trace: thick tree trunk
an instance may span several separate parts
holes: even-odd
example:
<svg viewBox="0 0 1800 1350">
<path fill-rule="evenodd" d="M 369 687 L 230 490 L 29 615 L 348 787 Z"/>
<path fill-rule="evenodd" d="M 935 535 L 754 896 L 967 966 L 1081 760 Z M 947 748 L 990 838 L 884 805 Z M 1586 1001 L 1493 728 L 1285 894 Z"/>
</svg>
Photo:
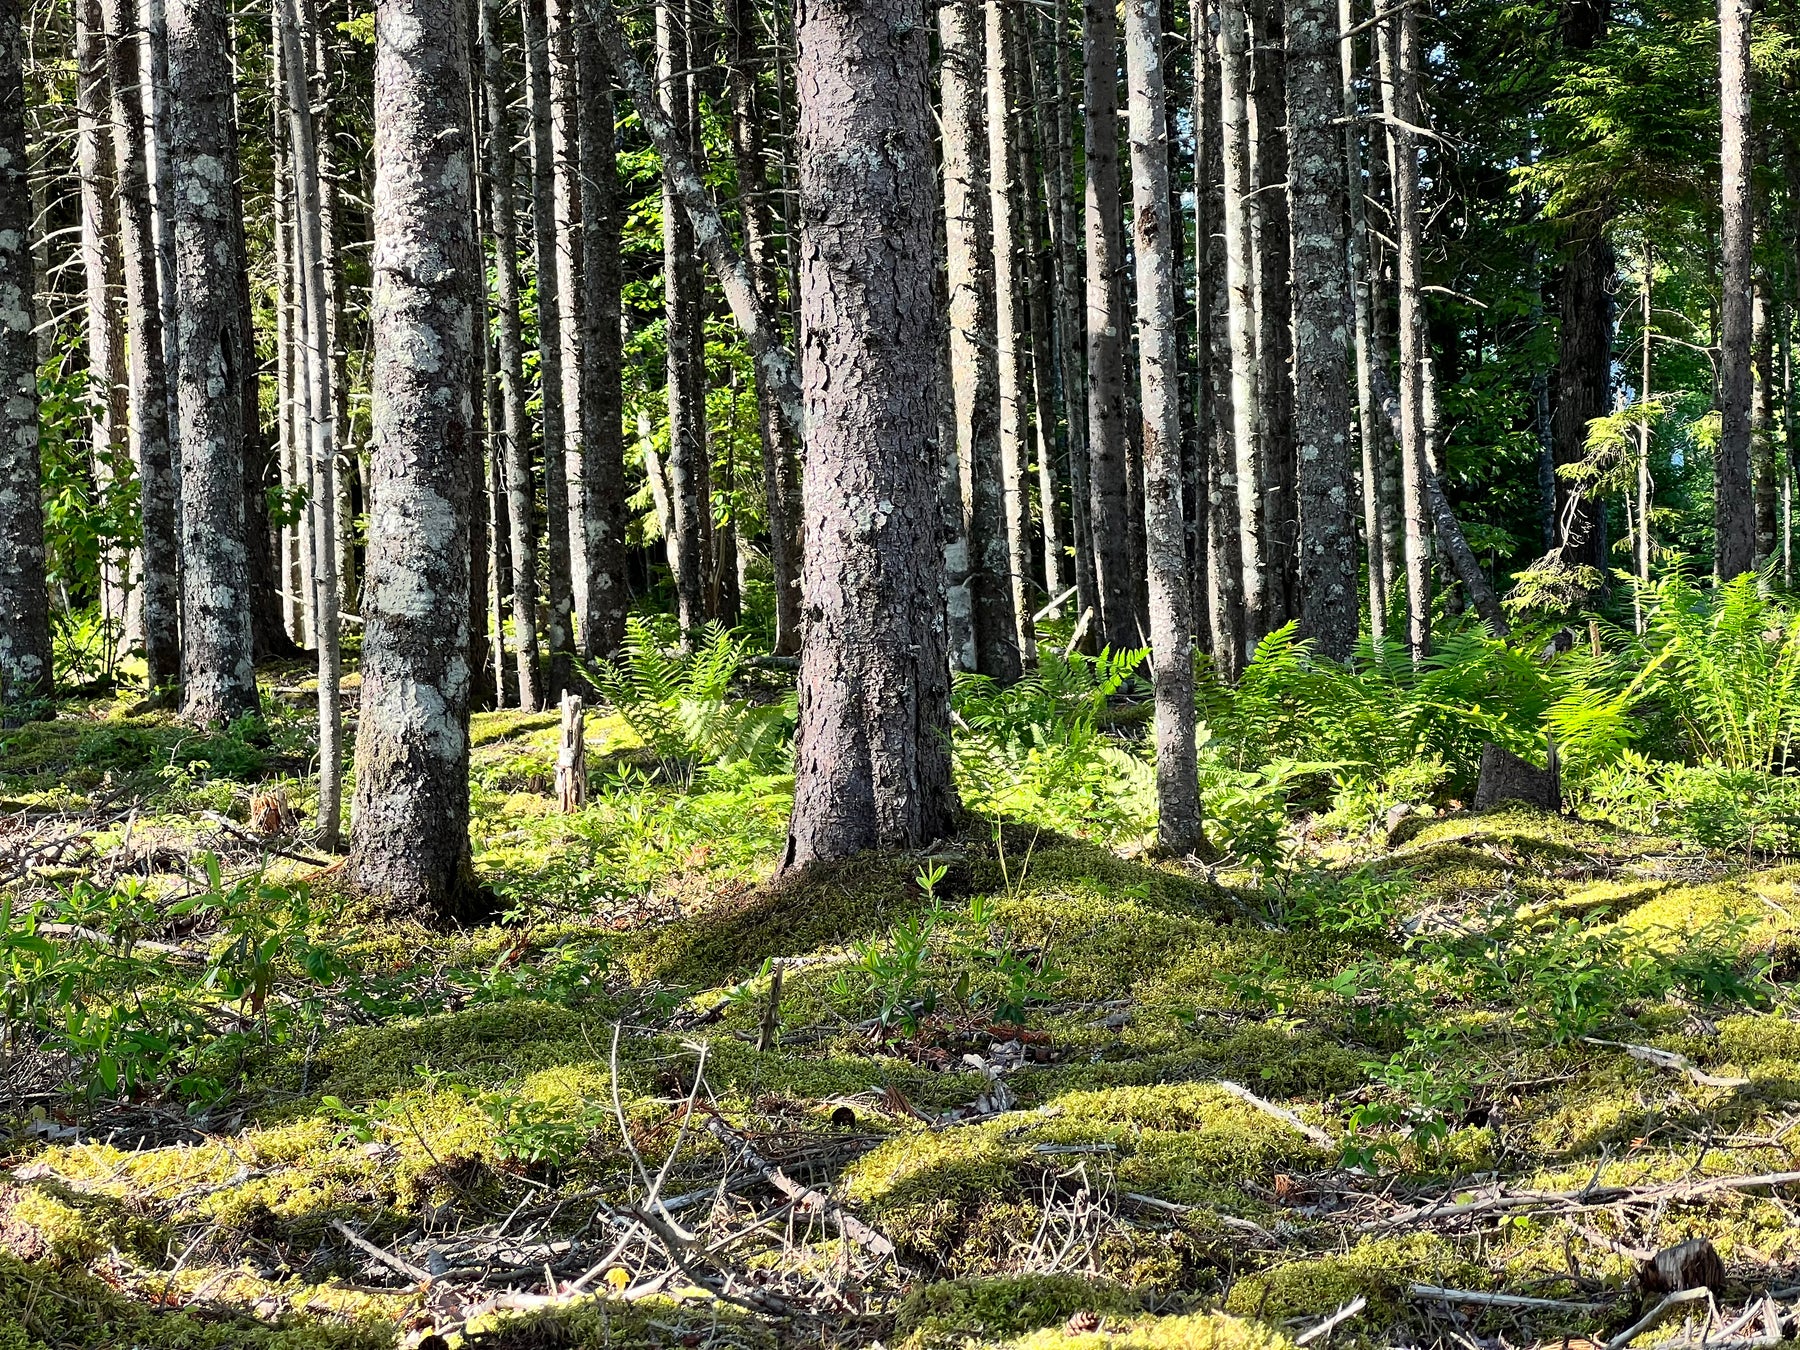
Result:
<svg viewBox="0 0 1800 1350">
<path fill-rule="evenodd" d="M 1191 594 L 1183 503 L 1179 373 L 1176 342 L 1174 234 L 1183 225 L 1170 211 L 1169 156 L 1159 0 L 1125 0 L 1125 36 L 1133 197 L 1140 384 L 1144 446 L 1146 551 L 1151 645 L 1154 668 L 1158 849 L 1181 856 L 1203 846 L 1196 763 Z"/>
<path fill-rule="evenodd" d="M 999 434 L 1000 402 L 991 196 L 986 187 L 988 151 L 983 122 L 984 22 L 979 0 L 953 0 L 939 9 L 944 191 L 947 251 L 949 343 L 965 535 L 967 542 L 976 670 L 1004 683 L 1018 679 L 1022 666 L 1012 588 Z"/>
<path fill-rule="evenodd" d="M 109 493 L 118 479 L 128 476 L 126 462 L 129 455 L 126 350 L 122 305 L 123 276 L 118 246 L 120 223 L 114 169 L 114 144 L 108 129 L 111 103 L 107 73 L 107 46 L 100 0 L 75 0 L 76 116 L 76 160 L 81 192 L 81 252 L 85 282 L 86 393 L 91 470 L 97 492 Z M 126 541 L 102 534 L 99 564 L 101 611 L 121 652 L 133 643 L 127 606 L 137 570 Z"/>
<path fill-rule="evenodd" d="M 1312 639 L 1319 655 L 1342 662 L 1352 655 L 1359 629 L 1356 544 L 1351 502 L 1349 370 L 1344 317 L 1351 307 L 1346 266 L 1346 192 L 1340 172 L 1344 143 L 1336 125 L 1343 99 L 1338 0 L 1287 0 L 1285 33 L 1292 244 L 1293 429 L 1300 536 L 1298 610 L 1301 634 Z"/>
<path fill-rule="evenodd" d="M 576 54 L 580 91 L 579 126 L 583 268 L 581 400 L 586 597 L 582 620 L 584 649 L 590 658 L 615 655 L 623 638 L 629 602 L 625 533 L 627 517 L 622 438 L 621 237 L 623 206 L 617 166 L 612 76 L 601 52 L 594 15 L 584 13 L 576 29 Z"/>
<path fill-rule="evenodd" d="M 989 3 L 984 5 L 986 60 L 985 81 L 988 148 L 987 162 L 994 261 L 999 463 L 1006 546 L 1006 572 L 1020 660 L 1029 665 L 1035 658 L 1030 582 L 1032 573 L 1029 499 L 1025 442 L 1027 382 L 1021 342 L 1020 183 L 1017 173 L 1018 145 L 1015 121 L 1015 44 L 1009 4 Z"/>
<path fill-rule="evenodd" d="M 177 294 L 172 208 L 173 182 L 170 167 L 168 35 L 166 0 L 142 0 L 147 78 L 143 83 L 144 114 L 149 134 L 146 143 L 148 157 L 154 234 L 156 243 L 158 292 L 161 306 L 164 365 L 167 373 L 172 464 L 177 479 L 176 512 L 178 536 L 182 506 L 179 485 L 181 476 L 178 395 L 174 374 L 178 357 Z"/>
<path fill-rule="evenodd" d="M 587 262 L 580 177 L 579 74 L 576 67 L 576 31 L 583 0 L 547 0 L 546 10 L 550 87 L 549 110 L 559 306 L 560 399 L 565 431 L 561 446 L 566 504 L 566 533 L 570 572 L 571 651 L 591 645 L 585 630 L 588 611 L 587 536 L 588 505 L 587 460 L 583 453 L 584 438 L 594 419 L 583 403 L 585 269 Z"/>
<path fill-rule="evenodd" d="M 733 108 L 732 148 L 739 189 L 745 246 L 761 306 L 768 314 L 780 314 L 780 277 L 782 260 L 778 252 L 765 161 L 766 151 L 759 83 L 761 68 L 750 0 L 726 0 L 730 47 L 729 83 Z M 799 570 L 801 551 L 798 453 L 800 449 L 760 366 L 754 370 L 765 497 L 775 595 L 775 655 L 797 655 L 800 635 Z"/>
<path fill-rule="evenodd" d="M 154 691 L 176 683 L 180 673 L 178 550 L 175 528 L 175 482 L 169 442 L 167 373 L 163 363 L 163 341 L 145 139 L 139 38 L 135 5 L 129 0 L 102 0 L 102 16 L 106 32 L 114 159 L 118 178 L 123 273 L 130 340 L 128 371 L 132 457 L 137 471 L 142 532 L 139 592 L 142 641 L 150 686 Z"/>
<path fill-rule="evenodd" d="M 378 0 L 375 69 L 374 365 L 371 389 L 374 499 L 365 585 L 362 710 L 356 748 L 356 794 L 350 875 L 363 890 L 397 906 L 458 920 L 479 911 L 468 837 L 468 666 L 470 459 L 477 451 L 470 422 L 470 342 L 481 267 L 472 228 L 466 6 L 459 0 Z"/>
<path fill-rule="evenodd" d="M 1219 0 L 1192 0 L 1192 25 L 1197 45 L 1194 102 L 1196 137 L 1196 280 L 1205 413 L 1200 451 L 1206 458 L 1204 508 L 1207 518 L 1207 614 L 1213 662 L 1221 679 L 1234 680 L 1240 672 L 1246 653 L 1241 527 L 1237 486 L 1233 389 L 1234 369 L 1226 257 L 1223 248 L 1224 201 Z"/>
<path fill-rule="evenodd" d="M 801 275 L 801 331 L 805 333 L 807 421 L 818 430 L 808 446 L 804 602 L 808 625 L 800 669 L 796 797 L 782 869 L 788 871 L 876 847 L 917 848 L 950 830 L 957 810 L 948 754 L 948 675 L 943 632 L 944 581 L 937 541 L 937 306 L 934 299 L 933 219 L 936 201 L 932 170 L 927 21 L 921 0 L 801 0 L 798 18 L 800 211 L 808 230 Z"/>
<path fill-rule="evenodd" d="M 560 239 L 557 216 L 557 175 L 552 126 L 549 33 L 545 0 L 524 0 L 523 7 L 533 194 L 533 231 L 536 267 L 539 380 L 546 517 L 545 536 L 548 609 L 545 624 L 545 642 L 548 649 L 548 697 L 556 701 L 572 686 L 574 642 L 568 492 L 566 461 L 567 432 L 563 395 Z"/>
<path fill-rule="evenodd" d="M 246 540 L 244 372 L 255 360 L 237 292 L 243 269 L 241 217 L 234 189 L 238 179 L 236 132 L 233 120 L 230 30 L 222 0 L 171 0 L 166 7 L 170 100 L 182 113 L 170 119 L 168 209 L 174 242 L 178 313 L 175 384 L 182 477 L 183 649 L 184 716 L 200 724 L 218 723 L 257 711 L 257 698 L 252 655 L 250 543 Z"/>
<path fill-rule="evenodd" d="M 297 265 L 304 343 L 303 357 L 311 515 L 318 562 L 314 583 L 315 628 L 319 721 L 319 763 L 318 842 L 327 853 L 337 849 L 341 819 L 342 773 L 339 637 L 339 600 L 335 470 L 337 417 L 329 336 L 331 331 L 321 194 L 320 168 L 298 0 L 275 0 L 279 6 L 297 225 Z"/>
<path fill-rule="evenodd" d="M 26 109 L 23 74 L 26 47 L 21 0 L 0 0 L 0 388 L 6 395 L 0 402 L 0 705 L 10 716 L 16 703 L 51 694 L 53 663 L 46 582 L 38 418 L 37 353 L 33 333 L 32 298 L 36 292 L 34 263 L 30 243 L 33 219 L 25 129 Z"/>
<path fill-rule="evenodd" d="M 537 630 L 537 552 L 529 429 L 526 421 L 516 218 L 514 203 L 513 123 L 508 111 L 513 90 L 507 78 L 499 31 L 499 0 L 482 0 L 483 100 L 487 109 L 486 181 L 494 254 L 497 357 L 501 399 L 501 428 L 511 562 L 510 582 L 520 708 L 531 712 L 546 706 Z"/>
<path fill-rule="evenodd" d="M 1242 577 L 1244 640 L 1250 649 L 1268 632 L 1274 616 L 1266 515 L 1266 474 L 1262 450 L 1261 400 L 1257 317 L 1255 311 L 1256 262 L 1251 214 L 1251 145 L 1248 102 L 1250 82 L 1249 33 L 1243 0 L 1221 0 L 1218 33 L 1222 145 L 1224 277 L 1228 301 L 1231 427 Z"/>
<path fill-rule="evenodd" d="M 1396 438 L 1401 456 L 1408 613 L 1408 647 L 1415 662 L 1423 660 L 1430 650 L 1431 584 L 1426 476 L 1432 468 L 1427 460 L 1423 365 L 1431 359 L 1421 291 L 1423 280 L 1417 135 L 1410 129 L 1419 125 L 1415 22 L 1408 10 L 1377 25 L 1379 59 L 1389 137 L 1389 154 L 1397 244 L 1399 307 L 1399 429 Z"/>
<path fill-rule="evenodd" d="M 1285 99 L 1283 0 L 1250 0 L 1253 21 L 1250 94 L 1254 110 L 1253 160 L 1251 209 L 1254 256 L 1259 447 L 1265 499 L 1263 527 L 1269 630 L 1298 616 L 1296 459 L 1291 286 L 1292 244 L 1288 206 L 1289 161 Z"/>
<path fill-rule="evenodd" d="M 1136 577 L 1130 561 L 1125 374 L 1126 319 L 1123 283 L 1125 266 L 1118 152 L 1118 45 L 1116 7 L 1113 0 L 1083 0 L 1084 88 L 1086 179 L 1088 418 L 1090 481 L 1090 519 L 1099 599 L 1098 629 L 1104 643 L 1116 651 L 1140 646 L 1135 604 Z"/>
<path fill-rule="evenodd" d="M 1751 0 L 1720 0 L 1721 63 L 1720 67 L 1723 218 L 1719 376 L 1720 436 L 1714 464 L 1715 526 L 1715 574 L 1722 581 L 1754 568 L 1756 547 L 1751 469 L 1752 335 L 1752 250 L 1750 60 Z"/>
<path fill-rule="evenodd" d="M 1343 124 L 1348 230 L 1346 256 L 1351 297 L 1357 397 L 1357 426 L 1361 451 L 1363 527 L 1365 536 L 1371 636 L 1378 647 L 1385 638 L 1389 583 L 1383 544 L 1384 530 L 1380 483 L 1386 448 L 1381 438 L 1381 423 L 1374 400 L 1372 373 L 1373 349 L 1372 294 L 1363 172 L 1362 133 L 1358 115 L 1355 38 L 1345 35 L 1340 42 L 1340 108 Z M 1347 34 L 1353 26 L 1353 0 L 1339 0 L 1339 32 Z"/>
</svg>

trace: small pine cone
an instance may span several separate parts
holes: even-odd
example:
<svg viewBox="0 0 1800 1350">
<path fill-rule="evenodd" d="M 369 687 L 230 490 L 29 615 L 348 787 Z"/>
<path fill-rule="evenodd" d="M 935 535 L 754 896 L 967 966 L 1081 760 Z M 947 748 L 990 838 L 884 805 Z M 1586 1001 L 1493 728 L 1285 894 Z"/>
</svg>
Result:
<svg viewBox="0 0 1800 1350">
<path fill-rule="evenodd" d="M 1077 1335 L 1097 1331 L 1101 1324 L 1101 1316 L 1091 1311 L 1083 1310 L 1075 1313 L 1069 1318 L 1064 1328 L 1068 1334 Z"/>
</svg>

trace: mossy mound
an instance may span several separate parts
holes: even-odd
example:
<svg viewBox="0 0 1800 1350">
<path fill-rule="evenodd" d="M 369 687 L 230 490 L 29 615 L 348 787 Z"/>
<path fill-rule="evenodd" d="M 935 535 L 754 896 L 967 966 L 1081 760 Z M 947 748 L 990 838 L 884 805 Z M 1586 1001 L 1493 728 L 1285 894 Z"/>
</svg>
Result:
<svg viewBox="0 0 1800 1350">
<path fill-rule="evenodd" d="M 1113 1282 L 1072 1275 L 1032 1275 L 1000 1278 L 952 1280 L 920 1286 L 909 1293 L 896 1313 L 895 1332 L 901 1350 L 958 1350 L 970 1342 L 1011 1338 L 1066 1324 L 1070 1318 L 1083 1312 L 1114 1319 L 1128 1318 L 1143 1311 L 1141 1297 Z"/>
<path fill-rule="evenodd" d="M 1065 1329 L 1040 1331 L 1008 1343 L 1007 1350 L 1285 1350 L 1294 1343 L 1268 1327 L 1223 1314 L 1211 1313 L 1184 1316 L 1148 1317 L 1126 1320 L 1089 1331 Z"/>
</svg>

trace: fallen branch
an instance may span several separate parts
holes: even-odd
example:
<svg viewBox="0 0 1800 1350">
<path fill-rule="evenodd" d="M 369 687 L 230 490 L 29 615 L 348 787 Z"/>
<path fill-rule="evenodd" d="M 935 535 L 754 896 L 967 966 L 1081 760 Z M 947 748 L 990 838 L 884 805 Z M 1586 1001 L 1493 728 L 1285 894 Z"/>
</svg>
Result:
<svg viewBox="0 0 1800 1350">
<path fill-rule="evenodd" d="M 883 1258 L 898 1259 L 896 1249 L 890 1240 L 849 1212 L 830 1196 L 794 1181 L 785 1175 L 780 1168 L 760 1154 L 743 1134 L 713 1115 L 707 1121 L 708 1128 L 723 1144 L 736 1149 L 740 1160 L 771 1186 L 793 1201 L 803 1210 L 817 1210 L 828 1215 L 846 1237 Z"/>
<path fill-rule="evenodd" d="M 361 1250 L 381 1263 L 419 1283 L 430 1283 L 433 1277 L 425 1270 L 370 1242 L 356 1233 L 341 1221 L 333 1219 L 329 1225 Z"/>
<path fill-rule="evenodd" d="M 1448 1204 L 1439 1201 L 1361 1224 L 1362 1232 L 1431 1220 L 1458 1219 L 1492 1211 L 1556 1206 L 1570 1212 L 1610 1207 L 1622 1203 L 1641 1203 L 1651 1201 L 1684 1201 L 1723 1191 L 1800 1183 L 1800 1171 L 1742 1176 L 1718 1177 L 1696 1182 L 1667 1183 L 1644 1187 L 1586 1187 L 1571 1191 L 1498 1194 L 1479 1199 Z"/>
<path fill-rule="evenodd" d="M 1676 1306 L 1711 1298 L 1711 1291 L 1703 1287 L 1671 1293 L 1630 1326 L 1607 1342 L 1604 1350 L 1622 1350 L 1638 1335 L 1656 1323 L 1667 1310 Z"/>
<path fill-rule="evenodd" d="M 1180 1203 L 1141 1193 L 1128 1191 L 1121 1193 L 1120 1198 L 1124 1201 L 1139 1207 L 1151 1209 L 1175 1215 L 1183 1215 L 1194 1212 L 1196 1206 Z M 1227 1228 L 1255 1235 L 1272 1243 L 1276 1242 L 1275 1235 L 1253 1221 L 1239 1217 L 1212 1211 L 1214 1218 Z"/>
<path fill-rule="evenodd" d="M 1408 1290 L 1413 1298 L 1487 1306 L 1529 1308 L 1545 1310 L 1578 1311 L 1595 1311 L 1605 1306 L 1599 1303 L 1570 1301 L 1496 1292 L 1454 1289 L 1413 1283 Z"/>
<path fill-rule="evenodd" d="M 127 945 L 122 940 L 91 928 L 76 924 L 57 922 L 45 922 L 37 925 L 36 932 L 48 936 L 78 938 L 98 945 L 111 946 Z M 194 963 L 204 963 L 207 958 L 205 953 L 179 945 L 145 939 L 139 939 L 128 943 L 130 949 L 151 952 Z"/>
<path fill-rule="evenodd" d="M 1699 1085 L 1717 1088 L 1736 1088 L 1748 1086 L 1751 1080 L 1741 1077 L 1722 1077 L 1708 1074 L 1682 1055 L 1649 1046 L 1585 1037 L 1584 1041 L 1590 1045 L 1622 1049 L 1632 1058 L 1659 1068 L 1686 1073 Z"/>
<path fill-rule="evenodd" d="M 1335 1147 L 1335 1142 L 1325 1131 L 1304 1121 L 1293 1112 L 1261 1097 L 1239 1084 L 1226 1080 L 1219 1080 L 1217 1086 L 1256 1109 L 1292 1127 L 1321 1148 L 1329 1150 Z"/>
<path fill-rule="evenodd" d="M 1326 1334 L 1345 1321 L 1354 1316 L 1366 1306 L 1366 1298 L 1360 1294 L 1341 1306 L 1333 1313 L 1309 1329 L 1294 1338 L 1296 1344 L 1305 1345 Z"/>
</svg>

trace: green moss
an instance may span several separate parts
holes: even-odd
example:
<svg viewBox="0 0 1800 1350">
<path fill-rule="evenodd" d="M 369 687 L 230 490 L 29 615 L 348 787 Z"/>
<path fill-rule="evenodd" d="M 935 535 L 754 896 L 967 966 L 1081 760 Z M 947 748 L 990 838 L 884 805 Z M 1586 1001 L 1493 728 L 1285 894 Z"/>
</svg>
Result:
<svg viewBox="0 0 1800 1350">
<path fill-rule="evenodd" d="M 1451 1284 L 1450 1272 L 1467 1268 L 1441 1239 L 1424 1234 L 1394 1239 L 1364 1239 L 1347 1252 L 1281 1262 L 1262 1272 L 1241 1278 L 1233 1287 L 1225 1303 L 1228 1311 L 1274 1324 L 1290 1317 L 1325 1316 L 1360 1294 L 1369 1301 L 1363 1325 L 1378 1326 L 1396 1317 L 1407 1285 L 1413 1282 Z"/>
<path fill-rule="evenodd" d="M 46 1253 L 58 1263 L 73 1265 L 90 1264 L 114 1249 L 146 1261 L 160 1261 L 168 1242 L 167 1230 L 143 1213 L 141 1203 L 134 1206 L 119 1196 L 82 1192 L 50 1179 L 0 1191 L 0 1208 L 13 1228 L 27 1230 Z"/>
<path fill-rule="evenodd" d="M 999 1278 L 946 1281 L 916 1287 L 903 1301 L 896 1316 L 895 1334 L 904 1350 L 951 1350 L 971 1339 L 986 1340 L 1012 1337 L 1065 1323 L 1074 1314 L 1085 1311 L 1109 1317 L 1124 1317 L 1141 1310 L 1141 1300 L 1129 1290 L 1111 1282 L 1070 1275 L 1029 1275 Z"/>
<path fill-rule="evenodd" d="M 1066 1329 L 1043 1330 L 1009 1343 L 1007 1350 L 1283 1350 L 1293 1343 L 1275 1331 L 1235 1317 L 1214 1313 L 1183 1316 L 1135 1318 L 1091 1332 L 1072 1332 Z"/>
</svg>

